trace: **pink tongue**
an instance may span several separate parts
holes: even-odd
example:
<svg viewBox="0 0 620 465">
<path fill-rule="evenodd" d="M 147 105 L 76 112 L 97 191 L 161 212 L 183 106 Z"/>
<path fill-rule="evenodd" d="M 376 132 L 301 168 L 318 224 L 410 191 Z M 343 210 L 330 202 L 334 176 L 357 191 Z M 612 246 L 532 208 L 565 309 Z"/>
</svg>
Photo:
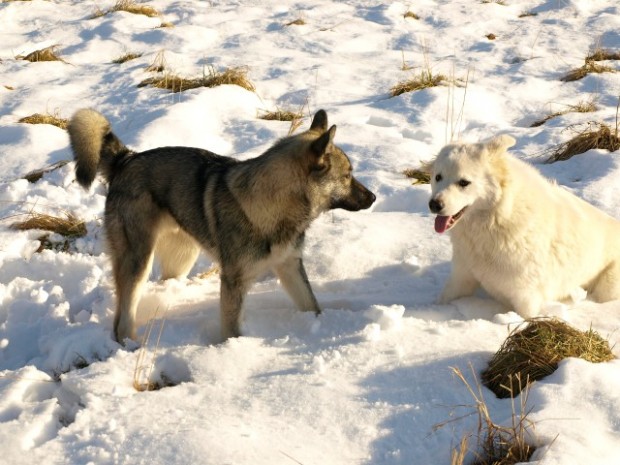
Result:
<svg viewBox="0 0 620 465">
<path fill-rule="evenodd" d="M 449 216 L 441 216 L 437 215 L 435 219 L 435 230 L 437 233 L 441 233 L 445 232 L 448 228 L 448 224 L 450 220 L 453 217 Z"/>
</svg>

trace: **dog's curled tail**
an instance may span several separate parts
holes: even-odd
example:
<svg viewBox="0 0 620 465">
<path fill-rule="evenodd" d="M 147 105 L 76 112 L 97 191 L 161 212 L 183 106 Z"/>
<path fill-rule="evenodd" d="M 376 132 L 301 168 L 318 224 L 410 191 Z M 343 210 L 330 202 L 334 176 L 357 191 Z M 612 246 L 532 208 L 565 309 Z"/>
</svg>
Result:
<svg viewBox="0 0 620 465">
<path fill-rule="evenodd" d="M 71 145 L 76 163 L 75 169 L 78 183 L 85 188 L 89 188 L 99 171 L 109 183 L 113 174 L 113 167 L 117 159 L 130 153 L 129 149 L 113 134 L 108 120 L 100 113 L 91 109 L 81 109 L 74 114 L 69 123 L 68 129 Z"/>
</svg>

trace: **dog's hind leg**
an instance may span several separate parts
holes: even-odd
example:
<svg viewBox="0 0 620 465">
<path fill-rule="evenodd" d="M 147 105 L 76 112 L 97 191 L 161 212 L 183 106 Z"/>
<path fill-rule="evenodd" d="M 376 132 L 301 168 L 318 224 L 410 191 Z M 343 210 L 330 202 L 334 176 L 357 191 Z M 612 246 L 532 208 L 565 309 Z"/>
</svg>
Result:
<svg viewBox="0 0 620 465">
<path fill-rule="evenodd" d="M 322 312 L 310 285 L 301 257 L 293 256 L 288 259 L 274 268 L 276 274 L 280 280 L 282 285 L 298 308 L 303 311 L 313 311 L 317 315 Z"/>
<path fill-rule="evenodd" d="M 136 340 L 136 311 L 141 294 L 141 290 L 148 277 L 152 265 L 156 231 L 160 217 L 160 212 L 147 196 L 135 198 L 129 198 L 123 194 L 109 193 L 106 207 L 105 226 L 109 249 L 111 255 L 115 282 L 117 303 L 114 321 L 114 334 L 117 341 L 122 344 L 126 338 Z"/>
<path fill-rule="evenodd" d="M 117 307 L 114 322 L 114 329 L 115 339 L 120 343 L 124 343 L 124 339 L 129 339 L 136 340 L 136 314 L 137 308 L 142 292 L 142 288 L 146 281 L 152 265 L 153 256 L 152 252 L 147 254 L 143 253 L 137 254 L 132 252 L 129 257 L 115 259 L 114 268 L 114 273 L 116 284 L 116 289 Z"/>
<path fill-rule="evenodd" d="M 601 272 L 594 283 L 591 287 L 591 296 L 594 301 L 599 302 L 605 302 L 620 299 L 620 262 L 613 262 Z"/>
<path fill-rule="evenodd" d="M 155 255 L 160 262 L 161 270 L 161 278 L 165 280 L 172 278 L 185 278 L 193 266 L 201 250 L 195 240 L 181 229 L 177 227 L 176 229 L 167 231 L 158 238 L 155 250 Z"/>
</svg>

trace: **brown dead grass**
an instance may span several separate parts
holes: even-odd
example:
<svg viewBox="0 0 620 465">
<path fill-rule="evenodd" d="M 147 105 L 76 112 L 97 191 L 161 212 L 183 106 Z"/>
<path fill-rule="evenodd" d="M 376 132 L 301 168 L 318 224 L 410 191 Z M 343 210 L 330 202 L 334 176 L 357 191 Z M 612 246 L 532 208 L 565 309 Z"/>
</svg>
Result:
<svg viewBox="0 0 620 465">
<path fill-rule="evenodd" d="M 42 114 L 36 113 L 29 116 L 24 117 L 18 120 L 19 123 L 34 124 L 49 124 L 60 128 L 66 130 L 68 126 L 68 119 L 62 118 L 57 115 L 59 114 Z"/>
<path fill-rule="evenodd" d="M 31 183 L 34 183 L 40 180 L 45 174 L 56 170 L 66 165 L 70 161 L 66 160 L 62 160 L 51 165 L 44 168 L 38 169 L 30 172 L 22 177 Z"/>
<path fill-rule="evenodd" d="M 68 238 L 75 238 L 85 236 L 87 232 L 85 222 L 69 212 L 65 212 L 63 217 L 40 213 L 30 212 L 26 220 L 21 221 L 11 224 L 11 228 L 17 230 L 42 230 L 56 233 Z"/>
<path fill-rule="evenodd" d="M 300 111 L 290 111 L 278 109 L 273 111 L 261 110 L 263 112 L 257 116 L 260 119 L 271 121 L 285 121 L 289 122 L 303 118 L 303 113 Z"/>
<path fill-rule="evenodd" d="M 243 67 L 230 68 L 220 72 L 215 71 L 211 66 L 207 75 L 199 78 L 185 78 L 172 74 L 150 78 L 144 80 L 138 84 L 138 87 L 151 86 L 169 90 L 175 93 L 202 87 L 214 87 L 227 84 L 240 86 L 247 90 L 254 92 L 255 87 L 247 77 L 247 68 Z"/>
<path fill-rule="evenodd" d="M 511 423 L 507 426 L 497 423 L 493 420 L 484 397 L 482 388 L 476 377 L 476 384 L 475 388 L 467 381 L 460 369 L 452 368 L 453 374 L 463 382 L 473 399 L 475 404 L 467 406 L 472 412 L 440 425 L 435 426 L 436 429 L 469 416 L 476 415 L 478 419 L 478 425 L 476 433 L 464 436 L 457 447 L 452 452 L 451 465 L 464 465 L 468 452 L 473 452 L 474 460 L 470 465 L 513 465 L 520 463 L 528 462 L 535 450 L 528 439 L 534 429 L 534 424 L 528 417 L 530 411 L 527 406 L 529 392 L 526 388 L 518 403 L 513 398 Z M 476 446 L 474 450 L 470 450 L 469 441 L 472 436 L 476 438 Z M 475 374 L 472 367 L 472 374 Z"/>
<path fill-rule="evenodd" d="M 108 10 L 102 10 L 98 8 L 91 18 L 92 19 L 98 18 L 114 12 L 123 11 L 134 14 L 144 15 L 148 17 L 159 17 L 160 13 L 154 8 L 148 5 L 136 3 L 134 0 L 117 0 L 116 4 Z"/>
<path fill-rule="evenodd" d="M 24 56 L 23 55 L 19 55 L 14 58 L 24 60 L 32 62 L 38 62 L 59 61 L 64 63 L 68 63 L 64 59 L 60 58 L 56 52 L 58 45 L 54 45 L 49 47 L 32 52 Z"/>
<path fill-rule="evenodd" d="M 160 50 L 156 55 L 152 64 L 147 67 L 146 70 L 148 72 L 162 72 L 166 70 L 168 66 L 165 56 L 165 50 Z"/>
<path fill-rule="evenodd" d="M 420 168 L 413 168 L 404 170 L 403 173 L 407 178 L 414 180 L 413 185 L 420 184 L 430 184 L 431 163 L 423 163 Z"/>
<path fill-rule="evenodd" d="M 443 74 L 435 74 L 429 69 L 425 69 L 418 75 L 410 79 L 398 83 L 390 89 L 391 97 L 395 97 L 408 92 L 412 92 L 432 87 L 438 86 L 448 79 Z"/>
<path fill-rule="evenodd" d="M 305 20 L 303 18 L 299 18 L 285 24 L 286 27 L 296 25 L 305 25 L 307 24 Z"/>
<path fill-rule="evenodd" d="M 604 123 L 590 122 L 585 125 L 585 129 L 581 130 L 577 129 L 582 125 L 570 126 L 569 128 L 577 134 L 569 140 L 550 150 L 547 163 L 567 160 L 574 156 L 588 151 L 594 149 L 602 149 L 614 152 L 620 149 L 620 138 L 618 134 L 618 127 L 614 130 Z"/>
<path fill-rule="evenodd" d="M 584 113 L 595 112 L 598 108 L 593 100 L 589 100 L 587 101 L 582 101 L 574 105 L 568 105 L 567 109 L 560 111 L 552 113 L 541 119 L 533 122 L 529 127 L 538 127 L 542 125 L 553 118 L 573 112 L 580 113 Z"/>
<path fill-rule="evenodd" d="M 593 47 L 585 58 L 584 65 L 571 71 L 562 77 L 561 80 L 565 82 L 571 82 L 582 79 L 589 74 L 602 73 L 616 73 L 615 69 L 609 66 L 599 64 L 598 62 L 601 61 L 620 60 L 620 52 L 610 50 L 599 47 Z"/>
<path fill-rule="evenodd" d="M 140 53 L 138 53 L 128 52 L 124 54 L 113 60 L 112 63 L 117 64 L 122 64 L 135 59 L 139 58 L 144 54 Z"/>
<path fill-rule="evenodd" d="M 615 358 L 607 341 L 594 330 L 580 331 L 555 318 L 537 318 L 528 320 L 513 330 L 489 363 L 488 367 L 482 374 L 482 382 L 500 398 L 515 397 L 525 386 L 554 372 L 557 368 L 560 361 L 569 357 L 576 357 L 595 363 L 609 361 Z"/>
<path fill-rule="evenodd" d="M 610 73 L 614 73 L 617 71 L 615 69 L 608 66 L 598 64 L 594 61 L 588 61 L 582 66 L 578 68 L 572 70 L 561 78 L 560 80 L 566 82 L 573 82 L 581 79 L 590 74 Z"/>
<path fill-rule="evenodd" d="M 586 62 L 599 61 L 616 60 L 620 60 L 620 52 L 599 48 L 595 48 L 591 50 L 585 60 Z"/>
<path fill-rule="evenodd" d="M 404 15 L 404 18 L 409 18 L 417 20 L 421 19 L 420 18 L 418 15 L 413 12 L 408 10 Z"/>
</svg>

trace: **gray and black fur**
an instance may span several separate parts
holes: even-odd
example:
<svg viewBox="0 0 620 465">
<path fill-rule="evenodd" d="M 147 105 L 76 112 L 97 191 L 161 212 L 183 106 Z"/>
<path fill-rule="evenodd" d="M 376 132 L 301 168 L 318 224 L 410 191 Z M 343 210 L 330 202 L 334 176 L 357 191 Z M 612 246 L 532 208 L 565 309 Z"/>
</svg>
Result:
<svg viewBox="0 0 620 465">
<path fill-rule="evenodd" d="M 141 288 L 149 275 L 154 255 L 160 261 L 163 279 L 187 276 L 201 249 L 219 263 L 221 272 L 221 329 L 223 338 L 239 336 L 243 300 L 249 288 L 261 274 L 272 269 L 300 310 L 321 313 L 301 261 L 305 230 L 318 215 L 330 209 L 341 208 L 352 211 L 370 208 L 376 197 L 352 176 L 352 167 L 346 154 L 333 143 L 336 126 L 327 127 L 327 116 L 324 110 L 317 111 L 308 131 L 282 139 L 260 156 L 242 161 L 218 155 L 203 149 L 187 147 L 162 147 L 139 153 L 132 152 L 113 134 L 106 118 L 95 110 L 81 109 L 72 117 L 68 129 L 76 163 L 76 179 L 87 189 L 100 172 L 109 185 L 105 209 L 105 227 L 113 268 L 117 297 L 114 333 L 119 342 L 136 337 L 135 316 Z"/>
</svg>

